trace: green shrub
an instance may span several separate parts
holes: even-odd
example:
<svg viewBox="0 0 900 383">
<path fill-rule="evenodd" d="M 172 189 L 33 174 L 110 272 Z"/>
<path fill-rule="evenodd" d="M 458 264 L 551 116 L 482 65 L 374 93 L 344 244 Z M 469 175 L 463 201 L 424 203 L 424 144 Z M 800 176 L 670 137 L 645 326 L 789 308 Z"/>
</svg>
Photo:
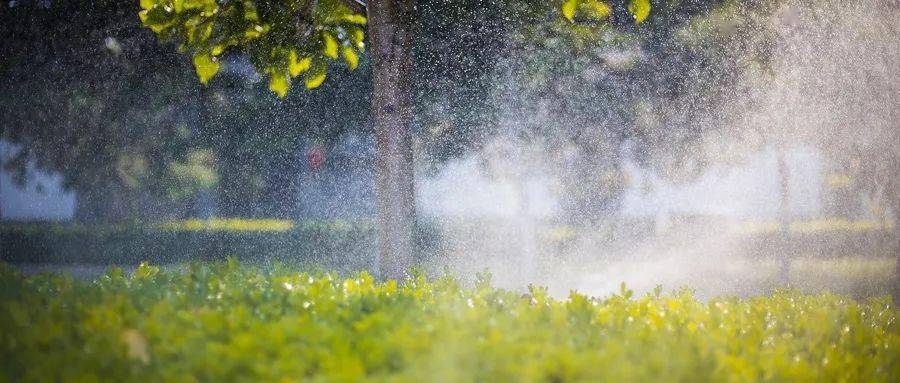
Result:
<svg viewBox="0 0 900 383">
<path fill-rule="evenodd" d="M 142 265 L 129 276 L 116 268 L 92 283 L 58 275 L 24 276 L 0 263 L 0 381 L 149 381 L 185 382 L 382 381 L 450 382 L 679 381 L 891 381 L 900 375 L 900 341 L 896 310 L 887 297 L 863 302 L 830 294 L 811 296 L 788 291 L 751 299 L 719 298 L 701 303 L 687 291 L 667 295 L 656 292 L 637 298 L 623 288 L 620 294 L 600 300 L 573 293 L 565 301 L 548 297 L 545 289 L 532 287 L 527 295 L 493 288 L 484 277 L 471 289 L 445 277 L 428 282 L 421 274 L 404 281 L 377 282 L 365 273 L 344 280 L 329 274 L 312 275 L 275 267 L 261 271 L 231 262 L 208 265 L 194 264 L 179 273 Z"/>
<path fill-rule="evenodd" d="M 74 263 L 136 265 L 140 262 L 173 263 L 202 260 L 215 260 L 230 256 L 243 260 L 253 260 L 263 257 L 288 263 L 316 264 L 330 269 L 340 267 L 346 270 L 371 269 L 374 261 L 374 249 L 369 245 L 375 241 L 375 232 L 372 224 L 362 223 L 307 222 L 295 224 L 290 221 L 255 220 L 211 220 L 207 221 L 188 221 L 150 225 L 83 226 L 74 224 L 27 224 L 17 223 L 0 225 L 0 260 L 13 263 Z"/>
</svg>

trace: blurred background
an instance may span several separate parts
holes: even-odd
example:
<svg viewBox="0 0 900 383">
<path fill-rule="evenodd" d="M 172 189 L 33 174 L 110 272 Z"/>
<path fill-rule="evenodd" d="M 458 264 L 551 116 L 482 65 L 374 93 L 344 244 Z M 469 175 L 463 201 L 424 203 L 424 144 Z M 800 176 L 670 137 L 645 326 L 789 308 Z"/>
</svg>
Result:
<svg viewBox="0 0 900 383">
<path fill-rule="evenodd" d="M 898 250 L 897 214 L 900 209 L 900 80 L 900 8 L 896 1 L 694 0 L 653 1 L 650 16 L 638 25 L 631 20 L 626 1 L 611 1 L 612 15 L 608 23 L 572 24 L 560 16 L 557 2 L 497 0 L 424 0 L 418 2 L 414 46 L 414 137 L 421 262 L 431 269 L 467 277 L 487 268 L 501 286 L 520 287 L 533 281 L 558 290 L 616 291 L 621 280 L 639 290 L 688 285 L 706 293 L 752 294 L 782 285 L 872 295 L 889 292 Z M 72 0 L 12 0 L 0 5 L 0 219 L 0 259 L 40 271 L 62 265 L 87 268 L 149 260 L 164 263 L 227 257 L 300 262 L 345 271 L 372 267 L 375 254 L 374 140 L 370 110 L 371 76 L 367 56 L 355 72 L 334 63 L 323 86 L 315 90 L 293 89 L 283 99 L 274 95 L 243 52 L 228 52 L 220 74 L 201 86 L 188 57 L 141 25 L 138 1 Z"/>
</svg>

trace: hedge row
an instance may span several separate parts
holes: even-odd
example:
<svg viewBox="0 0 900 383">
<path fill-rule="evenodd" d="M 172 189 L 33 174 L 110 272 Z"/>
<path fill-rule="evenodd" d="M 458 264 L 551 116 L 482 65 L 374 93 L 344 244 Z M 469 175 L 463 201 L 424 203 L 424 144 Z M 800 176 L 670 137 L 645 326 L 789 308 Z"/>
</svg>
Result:
<svg viewBox="0 0 900 383">
<path fill-rule="evenodd" d="M 194 229 L 153 226 L 136 226 L 86 227 L 71 225 L 33 224 L 5 224 L 0 227 L 0 260 L 12 263 L 71 263 L 135 265 L 143 261 L 162 263 L 223 259 L 230 256 L 243 260 L 265 259 L 290 263 L 309 262 L 329 268 L 370 269 L 374 258 L 375 231 L 371 225 L 296 225 L 278 230 Z"/>
<path fill-rule="evenodd" d="M 720 298 L 700 302 L 688 290 L 666 295 L 657 290 L 639 298 L 623 287 L 617 295 L 598 299 L 571 292 L 567 299 L 551 298 L 543 288 L 533 287 L 526 293 L 494 289 L 483 275 L 472 288 L 445 277 L 430 281 L 419 275 L 403 281 L 376 282 L 364 273 L 345 279 L 327 274 L 305 274 L 277 268 L 260 271 L 231 262 L 208 265 L 194 264 L 181 271 L 166 271 L 142 264 L 128 277 L 118 268 L 92 282 L 51 274 L 25 276 L 0 263 L 0 381 L 35 382 L 649 382 L 895 382 L 900 374 L 900 330 L 897 309 L 887 297 L 864 301 L 828 294 L 809 296 L 790 291 L 746 299 Z"/>
</svg>

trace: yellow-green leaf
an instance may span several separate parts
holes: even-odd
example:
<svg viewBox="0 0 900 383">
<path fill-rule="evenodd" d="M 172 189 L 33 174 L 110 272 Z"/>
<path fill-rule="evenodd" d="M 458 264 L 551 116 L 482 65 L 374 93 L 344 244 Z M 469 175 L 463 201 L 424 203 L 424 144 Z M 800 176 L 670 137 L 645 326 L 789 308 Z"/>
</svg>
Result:
<svg viewBox="0 0 900 383">
<path fill-rule="evenodd" d="M 264 25 L 255 25 L 252 27 L 247 29 L 244 33 L 244 37 L 248 39 L 253 39 L 257 38 L 261 36 L 269 30 L 269 25 L 262 26 Z"/>
<path fill-rule="evenodd" d="M 649 0 L 630 0 L 628 7 L 628 11 L 632 14 L 635 19 L 635 23 L 639 24 L 645 20 L 649 15 L 651 9 L 651 5 Z"/>
<path fill-rule="evenodd" d="M 217 60 L 217 58 L 208 54 L 198 54 L 194 56 L 193 61 L 195 68 L 201 83 L 204 84 L 217 73 L 220 67 L 220 63 Z"/>
<path fill-rule="evenodd" d="M 602 1 L 598 0 L 586 0 L 583 4 L 582 8 L 587 14 L 587 16 L 593 19 L 603 19 L 607 17 L 611 14 L 611 8 L 607 4 Z"/>
<path fill-rule="evenodd" d="M 284 98 L 289 88 L 289 79 L 283 74 L 277 74 L 271 73 L 269 79 L 269 88 L 274 92 L 281 98 Z"/>
<path fill-rule="evenodd" d="M 148 10 L 152 8 L 156 5 L 156 1 L 154 0 L 140 0 L 140 7 L 145 10 Z"/>
<path fill-rule="evenodd" d="M 350 69 L 353 70 L 358 66 L 359 59 L 357 54 L 354 49 L 350 46 L 344 46 L 342 49 L 342 54 Z"/>
<path fill-rule="evenodd" d="M 133 329 L 123 330 L 120 336 L 121 340 L 126 346 L 128 357 L 134 359 L 138 360 L 144 364 L 148 364 L 150 360 L 146 338 L 139 332 Z"/>
<path fill-rule="evenodd" d="M 358 49 L 362 49 L 364 44 L 365 35 L 364 31 L 360 28 L 354 28 L 350 30 L 350 40 L 355 44 Z"/>
<path fill-rule="evenodd" d="M 292 50 L 289 55 L 289 63 L 288 68 L 290 74 L 293 78 L 306 71 L 310 68 L 312 61 L 310 57 L 305 57 L 299 60 L 296 51 Z"/>
<path fill-rule="evenodd" d="M 323 32 L 322 36 L 324 44 L 323 53 L 324 55 L 333 59 L 338 59 L 338 48 L 339 46 L 337 40 L 331 33 L 327 32 Z"/>
<path fill-rule="evenodd" d="M 562 5 L 561 9 L 563 17 L 570 21 L 573 21 L 576 9 L 578 4 L 578 0 L 565 0 Z"/>
<path fill-rule="evenodd" d="M 308 89 L 314 89 L 320 86 L 324 81 L 326 77 L 326 65 L 323 63 L 318 63 L 313 70 L 308 72 L 305 76 L 305 84 Z"/>
<path fill-rule="evenodd" d="M 254 3 L 250 1 L 244 1 L 244 19 L 251 22 L 258 21 L 259 19 L 256 7 Z"/>
<path fill-rule="evenodd" d="M 367 21 L 366 16 L 362 14 L 348 14 L 344 16 L 343 15 L 343 20 L 354 24 L 365 25 Z"/>
</svg>

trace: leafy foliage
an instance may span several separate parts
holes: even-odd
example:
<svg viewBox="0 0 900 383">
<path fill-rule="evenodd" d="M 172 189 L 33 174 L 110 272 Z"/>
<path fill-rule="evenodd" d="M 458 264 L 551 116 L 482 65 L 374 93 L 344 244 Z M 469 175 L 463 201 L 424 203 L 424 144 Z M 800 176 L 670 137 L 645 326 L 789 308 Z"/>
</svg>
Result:
<svg viewBox="0 0 900 383">
<path fill-rule="evenodd" d="M 182 202 L 167 200 L 191 196 L 214 183 L 208 176 L 211 166 L 209 161 L 197 161 L 203 156 L 196 144 L 191 117 L 185 110 L 195 107 L 196 84 L 189 74 L 189 63 L 169 48 L 159 45 L 152 33 L 141 27 L 135 15 L 138 4 L 111 0 L 74 0 L 4 3 L 0 18 L 0 56 L 4 57 L 0 73 L 0 138 L 10 145 L 10 157 L 2 159 L 4 170 L 13 174 L 16 182 L 25 183 L 33 169 L 60 173 L 63 187 L 79 192 L 79 205 L 76 215 L 79 219 L 109 221 L 134 217 L 138 209 L 133 200 L 164 200 L 162 210 L 169 210 Z"/>
<path fill-rule="evenodd" d="M 410 381 L 661 381 L 889 381 L 900 373 L 898 310 L 884 297 L 863 302 L 828 294 L 809 296 L 787 291 L 751 299 L 717 298 L 701 303 L 687 291 L 663 295 L 660 289 L 639 298 L 623 286 L 620 293 L 600 300 L 572 292 L 564 301 L 549 297 L 545 288 L 533 287 L 525 294 L 491 288 L 489 275 L 481 275 L 473 288 L 465 288 L 449 277 L 429 281 L 420 273 L 401 281 L 377 282 L 365 272 L 348 279 L 329 274 L 296 273 L 279 266 L 261 271 L 231 262 L 208 265 L 195 264 L 178 273 L 143 264 L 128 276 L 118 268 L 90 283 L 58 275 L 24 276 L 0 264 L 0 354 L 4 362 L 0 380 L 33 381 Z"/>
<path fill-rule="evenodd" d="M 303 0 L 277 1 L 155 0 L 141 0 L 140 18 L 144 25 L 153 30 L 161 39 L 175 41 L 182 50 L 191 52 L 197 74 L 203 84 L 210 80 L 221 68 L 220 56 L 231 48 L 238 48 L 249 54 L 257 71 L 268 75 L 270 89 L 281 97 L 286 95 L 293 78 L 303 75 L 304 84 L 309 90 L 320 86 L 325 79 L 328 60 L 337 60 L 341 55 L 352 70 L 358 65 L 358 55 L 364 48 L 366 16 L 355 13 L 338 0 L 307 1 Z"/>
<path fill-rule="evenodd" d="M 575 14 L 582 15 L 586 18 L 593 20 L 597 20 L 602 19 L 610 15 L 612 9 L 606 3 L 598 0 L 565 0 L 561 6 L 562 16 L 570 21 L 575 21 Z"/>
<path fill-rule="evenodd" d="M 576 17 L 589 21 L 597 21 L 605 19 L 612 14 L 612 7 L 609 3 L 598 0 L 564 0 L 559 8 L 563 17 L 571 22 L 576 22 Z M 627 9 L 633 18 L 635 23 L 640 24 L 649 16 L 651 8 L 650 0 L 627 0 Z"/>
</svg>

